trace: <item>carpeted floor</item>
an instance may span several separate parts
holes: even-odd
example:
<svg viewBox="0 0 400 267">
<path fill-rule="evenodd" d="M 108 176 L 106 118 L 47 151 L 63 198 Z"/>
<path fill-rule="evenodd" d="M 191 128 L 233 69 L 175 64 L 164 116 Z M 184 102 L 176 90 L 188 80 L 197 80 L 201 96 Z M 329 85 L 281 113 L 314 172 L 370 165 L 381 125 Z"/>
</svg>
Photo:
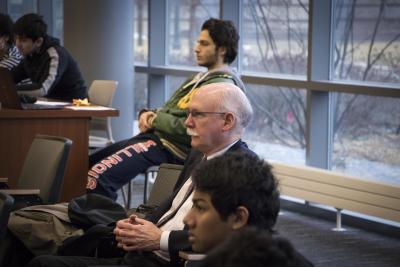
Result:
<svg viewBox="0 0 400 267">
<path fill-rule="evenodd" d="M 354 267 L 358 266 L 367 267 L 400 267 L 400 239 L 394 238 L 373 233 L 343 225 L 346 231 L 342 232 L 337 232 L 330 230 L 335 226 L 334 222 L 329 221 L 292 212 L 283 210 L 279 216 L 277 224 L 277 229 L 280 234 L 290 240 L 298 250 L 318 267 Z"/>
</svg>

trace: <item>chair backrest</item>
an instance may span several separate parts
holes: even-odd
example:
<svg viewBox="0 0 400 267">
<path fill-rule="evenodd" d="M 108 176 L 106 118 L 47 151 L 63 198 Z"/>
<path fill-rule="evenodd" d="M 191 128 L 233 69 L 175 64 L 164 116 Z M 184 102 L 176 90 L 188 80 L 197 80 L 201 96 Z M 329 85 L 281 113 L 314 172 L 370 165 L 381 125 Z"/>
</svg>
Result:
<svg viewBox="0 0 400 267">
<path fill-rule="evenodd" d="M 9 217 L 14 200 L 11 196 L 5 193 L 1 192 L 0 193 L 0 240 L 4 240 L 5 235 L 6 233 Z"/>
<path fill-rule="evenodd" d="M 40 189 L 40 196 L 44 204 L 51 204 L 56 202 L 59 200 L 68 158 L 72 141 L 67 138 L 54 136 L 40 135 L 36 135 L 32 143 L 27 155 L 19 178 L 18 187 L 22 189 Z"/>
<path fill-rule="evenodd" d="M 110 107 L 112 106 L 112 102 L 116 89 L 118 85 L 118 81 L 110 80 L 94 80 L 91 85 L 88 92 L 89 98 L 90 103 L 103 106 Z M 113 142 L 112 132 L 111 127 L 111 117 L 95 117 L 91 119 L 90 131 L 100 131 L 105 133 L 109 139 Z"/>
<path fill-rule="evenodd" d="M 150 192 L 150 194 L 146 204 L 151 205 L 158 205 L 169 196 L 172 192 L 175 184 L 182 170 L 183 166 L 184 165 L 180 165 L 163 163 L 159 167 L 158 173 L 154 183 Z"/>
</svg>

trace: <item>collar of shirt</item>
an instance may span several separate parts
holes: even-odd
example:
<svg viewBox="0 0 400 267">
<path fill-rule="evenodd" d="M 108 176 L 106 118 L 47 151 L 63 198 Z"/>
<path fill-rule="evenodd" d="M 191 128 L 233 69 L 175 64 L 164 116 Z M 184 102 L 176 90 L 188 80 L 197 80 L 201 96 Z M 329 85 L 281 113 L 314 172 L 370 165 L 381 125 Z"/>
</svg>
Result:
<svg viewBox="0 0 400 267">
<path fill-rule="evenodd" d="M 222 155 L 228 150 L 235 144 L 240 140 L 237 140 L 235 141 L 222 149 L 208 156 L 206 156 L 206 159 L 209 160 Z"/>
</svg>

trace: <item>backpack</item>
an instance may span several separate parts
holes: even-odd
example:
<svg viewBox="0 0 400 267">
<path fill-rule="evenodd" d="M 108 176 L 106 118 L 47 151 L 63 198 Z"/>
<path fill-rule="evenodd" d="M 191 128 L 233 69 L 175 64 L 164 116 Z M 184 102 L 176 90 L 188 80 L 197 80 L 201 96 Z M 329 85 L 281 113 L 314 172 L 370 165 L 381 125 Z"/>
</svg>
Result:
<svg viewBox="0 0 400 267">
<path fill-rule="evenodd" d="M 72 236 L 78 236 L 83 234 L 84 231 L 72 225 L 67 216 L 67 203 L 61 203 L 59 204 L 49 205 L 31 206 L 12 212 L 9 219 L 8 228 L 14 235 L 17 238 L 24 244 L 27 249 L 37 256 L 42 255 L 56 254 L 59 246 L 61 246 L 64 240 Z"/>
</svg>

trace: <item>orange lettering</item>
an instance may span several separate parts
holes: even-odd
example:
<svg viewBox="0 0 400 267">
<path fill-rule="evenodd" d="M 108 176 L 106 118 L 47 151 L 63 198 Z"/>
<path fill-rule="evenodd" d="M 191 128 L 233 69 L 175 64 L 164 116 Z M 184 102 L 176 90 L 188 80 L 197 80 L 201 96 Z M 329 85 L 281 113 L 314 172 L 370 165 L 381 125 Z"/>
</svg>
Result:
<svg viewBox="0 0 400 267">
<path fill-rule="evenodd" d="M 117 165 L 118 163 L 119 162 L 115 159 L 111 157 L 108 157 L 108 158 L 101 161 L 101 163 L 105 165 L 109 168 L 113 167 L 111 166 L 113 165 Z"/>
<path fill-rule="evenodd" d="M 117 155 L 122 153 L 129 157 L 133 156 L 132 155 L 126 148 L 124 149 L 119 150 L 121 151 L 116 152 Z"/>
<path fill-rule="evenodd" d="M 99 174 L 103 173 L 107 168 L 106 167 L 106 166 L 100 163 L 97 164 L 92 167 L 92 169 L 93 171 Z"/>
<path fill-rule="evenodd" d="M 97 173 L 91 170 L 88 171 L 88 176 L 91 177 L 98 178 L 99 177 Z"/>
</svg>

